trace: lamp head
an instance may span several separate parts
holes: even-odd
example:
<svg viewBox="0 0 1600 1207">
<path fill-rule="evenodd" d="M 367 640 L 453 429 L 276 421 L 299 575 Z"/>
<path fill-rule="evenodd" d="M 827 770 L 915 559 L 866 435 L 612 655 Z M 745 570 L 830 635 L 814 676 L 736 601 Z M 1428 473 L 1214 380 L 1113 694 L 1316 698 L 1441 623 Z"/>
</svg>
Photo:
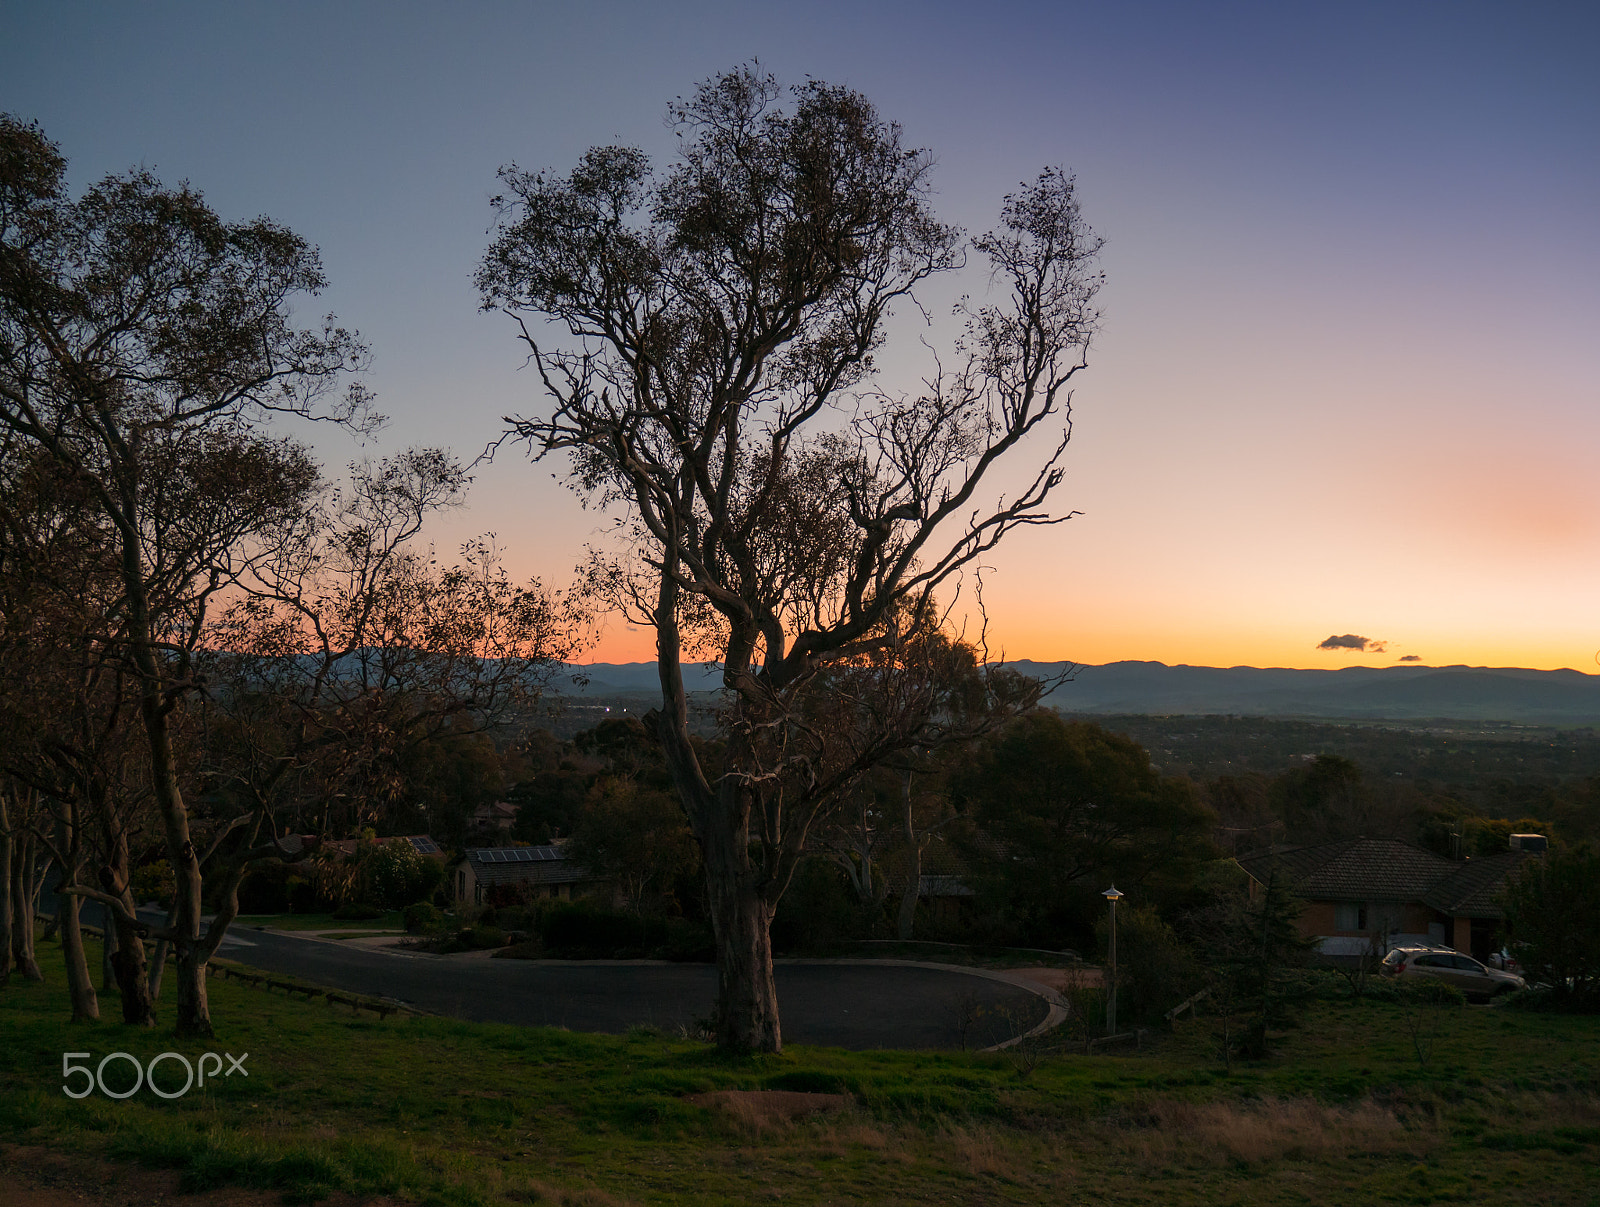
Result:
<svg viewBox="0 0 1600 1207">
<path fill-rule="evenodd" d="M 1125 895 L 1117 890 L 1114 885 L 1102 894 L 1108 901 L 1115 903 Z"/>
</svg>

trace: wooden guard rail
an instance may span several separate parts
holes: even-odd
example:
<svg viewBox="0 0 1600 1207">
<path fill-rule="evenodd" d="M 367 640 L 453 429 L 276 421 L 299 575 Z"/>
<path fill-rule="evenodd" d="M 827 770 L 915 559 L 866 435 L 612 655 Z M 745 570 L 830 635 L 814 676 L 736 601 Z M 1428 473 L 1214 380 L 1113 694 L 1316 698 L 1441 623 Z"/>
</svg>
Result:
<svg viewBox="0 0 1600 1207">
<path fill-rule="evenodd" d="M 211 961 L 207 965 L 209 975 L 243 982 L 253 987 L 263 987 L 269 992 L 274 989 L 282 989 L 288 997 L 298 993 L 305 994 L 307 1002 L 321 996 L 330 1004 L 350 1005 L 354 1014 L 365 1008 L 386 1019 L 389 1015 L 401 1013 L 402 1008 L 390 1003 L 338 993 L 282 980 Z M 101 927 L 80 922 L 80 930 L 94 936 L 101 936 Z M 35 913 L 36 922 L 48 924 L 55 921 L 53 916 Z"/>
<path fill-rule="evenodd" d="M 402 1008 L 390 1003 L 336 992 L 279 979 L 227 965 L 212 962 L 207 964 L 210 975 L 243 982 L 253 987 L 262 987 L 269 993 L 274 989 L 282 989 L 286 995 L 305 994 L 307 1002 L 321 996 L 330 1005 L 336 1004 L 349 1005 L 355 1014 L 363 1009 L 371 1011 L 383 1018 L 400 1013 Z"/>
</svg>

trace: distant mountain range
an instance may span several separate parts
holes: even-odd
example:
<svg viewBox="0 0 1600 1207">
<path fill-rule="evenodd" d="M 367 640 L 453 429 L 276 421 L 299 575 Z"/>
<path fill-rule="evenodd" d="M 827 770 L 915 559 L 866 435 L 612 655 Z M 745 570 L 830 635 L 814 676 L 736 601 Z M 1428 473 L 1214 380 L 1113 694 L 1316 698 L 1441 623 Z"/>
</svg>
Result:
<svg viewBox="0 0 1600 1207">
<path fill-rule="evenodd" d="M 1170 666 L 1157 662 L 1125 661 L 1079 667 L 1071 680 L 1054 689 L 1045 702 L 1062 711 L 1095 714 L 1209 714 L 1379 720 L 1451 719 L 1553 725 L 1600 724 L 1600 677 L 1571 670 L 1546 671 L 1458 666 L 1349 667 L 1336 670 L 1306 670 L 1277 668 Z M 655 663 L 599 664 L 578 668 L 591 679 L 585 688 L 565 687 L 565 693 L 589 696 L 633 696 L 657 691 Z M 690 691 L 714 691 L 720 687 L 720 672 L 707 664 L 685 665 L 686 685 Z M 1022 660 L 1008 664 L 1017 670 L 1040 677 L 1056 676 L 1073 664 Z"/>
</svg>

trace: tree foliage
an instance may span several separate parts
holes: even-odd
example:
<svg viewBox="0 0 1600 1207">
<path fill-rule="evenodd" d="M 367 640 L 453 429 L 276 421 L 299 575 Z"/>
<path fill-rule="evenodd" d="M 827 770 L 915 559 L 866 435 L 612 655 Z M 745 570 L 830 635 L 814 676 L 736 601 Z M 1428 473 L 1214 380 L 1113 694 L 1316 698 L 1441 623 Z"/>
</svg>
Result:
<svg viewBox="0 0 1600 1207">
<path fill-rule="evenodd" d="M 1152 900 L 1185 887 L 1203 861 L 1215 855 L 1209 836 L 1214 817 L 1197 799 L 1191 783 L 1156 773 L 1144 748 L 1093 723 L 1064 721 L 1054 713 L 1038 711 L 1014 720 L 977 749 L 952 778 L 951 794 L 969 824 L 961 839 L 987 907 L 1020 938 L 1045 946 L 1084 941 L 1102 909 L 1099 893 L 1112 882 Z"/>
<path fill-rule="evenodd" d="M 1529 984 L 1548 986 L 1554 998 L 1567 1007 L 1600 1011 L 1600 850 L 1588 842 L 1571 846 L 1557 845 L 1541 858 L 1528 858 L 1507 882 L 1502 897 L 1506 929 Z"/>
</svg>

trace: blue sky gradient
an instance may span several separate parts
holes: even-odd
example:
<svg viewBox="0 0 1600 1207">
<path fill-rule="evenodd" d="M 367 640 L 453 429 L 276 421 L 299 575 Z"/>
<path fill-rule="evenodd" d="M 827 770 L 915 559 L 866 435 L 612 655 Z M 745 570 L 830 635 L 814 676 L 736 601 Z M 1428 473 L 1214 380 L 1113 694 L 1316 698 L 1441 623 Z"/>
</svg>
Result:
<svg viewBox="0 0 1600 1207">
<path fill-rule="evenodd" d="M 1021 534 L 992 558 L 986 588 L 995 642 L 1015 657 L 1328 666 L 1418 654 L 1426 661 L 1594 669 L 1600 637 L 1600 236 L 1600 8 L 1591 4 L 728 4 L 28 4 L 0 2 L 0 108 L 40 122 L 71 158 L 74 185 L 139 164 L 197 185 L 226 218 L 267 214 L 320 245 L 332 286 L 320 303 L 363 332 L 375 352 L 370 384 L 393 421 L 375 450 L 318 435 L 330 467 L 363 453 L 440 442 L 473 456 L 498 434 L 500 416 L 539 405 L 505 318 L 478 313 L 470 274 L 484 247 L 498 165 L 566 168 L 592 143 L 631 143 L 670 156 L 663 105 L 702 78 L 753 58 L 787 81 L 810 75 L 859 88 L 936 158 L 941 216 L 977 231 L 993 223 L 1001 194 L 1051 163 L 1076 172 L 1087 217 L 1106 239 L 1105 327 L 1079 391 L 1062 505 L 1085 513 L 1069 524 Z M 481 471 L 471 506 L 434 530 L 441 548 L 492 529 L 516 568 L 562 582 L 600 526 L 541 468 L 505 452 Z M 913 389 L 925 366 L 906 316 L 900 349 L 882 358 L 884 387 Z M 1389 641 L 1386 655 L 1317 651 L 1318 640 L 1350 631 Z M 596 658 L 648 657 L 647 637 L 614 625 Z"/>
</svg>

